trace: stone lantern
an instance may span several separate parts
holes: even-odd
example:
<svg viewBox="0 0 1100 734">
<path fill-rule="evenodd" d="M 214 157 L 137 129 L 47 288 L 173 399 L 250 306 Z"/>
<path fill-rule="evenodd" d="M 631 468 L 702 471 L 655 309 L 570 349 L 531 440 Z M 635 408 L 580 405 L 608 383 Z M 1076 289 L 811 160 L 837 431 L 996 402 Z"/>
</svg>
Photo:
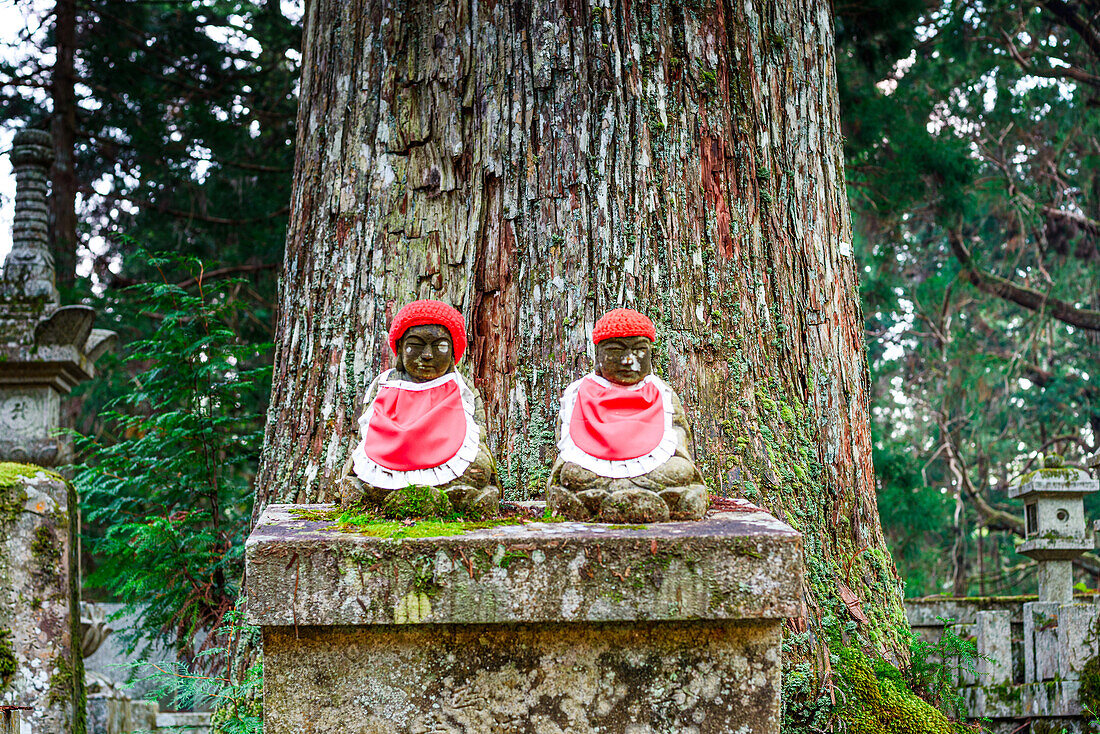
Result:
<svg viewBox="0 0 1100 734">
<path fill-rule="evenodd" d="M 1072 602 L 1072 560 L 1093 547 L 1094 543 L 1090 529 L 1086 528 L 1083 497 L 1100 489 L 1100 483 L 1083 470 L 1061 467 L 1061 462 L 1048 460 L 1043 468 L 1028 475 L 1009 489 L 1009 496 L 1024 500 L 1026 540 L 1016 549 L 1020 553 L 1039 562 L 1039 602 Z"/>
</svg>

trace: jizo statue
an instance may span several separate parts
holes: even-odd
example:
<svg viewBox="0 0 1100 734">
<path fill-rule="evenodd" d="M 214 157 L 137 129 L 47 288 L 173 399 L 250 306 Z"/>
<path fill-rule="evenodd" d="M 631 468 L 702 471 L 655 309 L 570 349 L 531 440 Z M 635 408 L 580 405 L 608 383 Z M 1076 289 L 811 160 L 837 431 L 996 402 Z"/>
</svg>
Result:
<svg viewBox="0 0 1100 734">
<path fill-rule="evenodd" d="M 364 412 L 359 420 L 361 440 L 353 452 L 341 483 L 342 504 L 346 507 L 380 508 L 388 515 L 440 514 L 449 506 L 466 516 L 485 516 L 497 513 L 501 494 L 494 460 L 485 442 L 485 410 L 479 397 L 454 369 L 467 347 L 464 319 L 458 311 L 441 301 L 421 300 L 408 304 L 398 312 L 391 326 L 388 340 L 396 358 L 396 367 L 379 375 L 366 391 Z"/>
<path fill-rule="evenodd" d="M 593 337 L 596 347 L 596 371 L 572 383 L 563 394 L 558 426 L 559 455 L 550 473 L 547 500 L 552 511 L 571 519 L 631 523 L 701 519 L 708 507 L 708 493 L 690 452 L 690 430 L 681 401 L 666 383 L 651 373 L 652 346 L 656 338 L 654 324 L 640 312 L 618 308 L 604 315 L 594 326 Z"/>
</svg>

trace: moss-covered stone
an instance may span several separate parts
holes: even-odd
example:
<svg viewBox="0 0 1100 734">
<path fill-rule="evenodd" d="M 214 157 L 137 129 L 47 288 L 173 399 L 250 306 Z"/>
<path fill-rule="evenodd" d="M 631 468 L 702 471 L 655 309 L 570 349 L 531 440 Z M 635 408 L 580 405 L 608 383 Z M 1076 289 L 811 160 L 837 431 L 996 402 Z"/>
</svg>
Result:
<svg viewBox="0 0 1100 734">
<path fill-rule="evenodd" d="M 10 462 L 0 462 L 0 488 L 6 488 L 16 485 L 21 478 L 31 478 L 41 473 L 61 481 L 65 480 L 55 472 L 35 465 Z"/>
<path fill-rule="evenodd" d="M 74 675 L 71 663 L 67 656 L 61 655 L 55 659 L 56 670 L 49 680 L 49 690 L 48 699 L 51 704 L 63 704 L 71 702 L 73 698 Z"/>
<path fill-rule="evenodd" d="M 453 514 L 453 508 L 447 496 L 438 488 L 419 485 L 412 485 L 391 492 L 382 503 L 381 511 L 385 517 L 394 519 L 444 517 Z"/>
<path fill-rule="evenodd" d="M 1100 718 L 1100 654 L 1088 660 L 1083 667 L 1080 674 L 1079 700 L 1083 709 L 1090 713 L 1095 717 Z M 1100 628 L 1100 622 L 1096 627 Z"/>
<path fill-rule="evenodd" d="M 10 629 L 0 628 L 0 691 L 8 687 L 17 670 L 17 664 L 11 639 L 12 634 Z"/>
<path fill-rule="evenodd" d="M 35 529 L 33 538 L 30 548 L 32 553 L 37 559 L 44 560 L 54 560 L 58 549 L 58 542 L 52 530 L 46 525 L 40 525 Z"/>
</svg>

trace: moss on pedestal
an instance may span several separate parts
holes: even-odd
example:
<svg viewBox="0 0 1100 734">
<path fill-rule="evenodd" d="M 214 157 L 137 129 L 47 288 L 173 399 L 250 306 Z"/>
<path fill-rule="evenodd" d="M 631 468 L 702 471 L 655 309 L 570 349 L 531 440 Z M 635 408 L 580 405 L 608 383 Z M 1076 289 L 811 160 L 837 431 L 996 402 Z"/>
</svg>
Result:
<svg viewBox="0 0 1100 734">
<path fill-rule="evenodd" d="M 17 662 L 14 653 L 14 649 L 11 641 L 12 633 L 10 629 L 4 628 L 0 628 L 0 691 L 8 687 L 17 670 Z"/>
<path fill-rule="evenodd" d="M 59 655 L 55 660 L 56 670 L 49 680 L 49 689 L 48 700 L 51 705 L 66 704 L 72 704 L 74 683 L 73 672 L 70 660 L 64 655 Z"/>
<path fill-rule="evenodd" d="M 439 488 L 417 485 L 411 485 L 404 488 L 395 490 L 388 495 L 382 504 L 382 513 L 387 517 L 394 519 L 433 517 L 439 517 L 451 514 L 453 509 L 449 500 Z"/>
</svg>

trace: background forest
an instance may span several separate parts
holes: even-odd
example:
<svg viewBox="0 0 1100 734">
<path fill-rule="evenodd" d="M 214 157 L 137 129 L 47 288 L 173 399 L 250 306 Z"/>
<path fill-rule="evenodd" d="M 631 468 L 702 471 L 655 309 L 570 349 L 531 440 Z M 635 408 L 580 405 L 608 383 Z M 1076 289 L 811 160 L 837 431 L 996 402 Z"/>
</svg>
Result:
<svg viewBox="0 0 1100 734">
<path fill-rule="evenodd" d="M 1053 452 L 1075 465 L 1100 448 L 1100 98 L 1100 2 L 1024 1 L 839 0 L 835 3 L 842 118 L 873 390 L 873 429 L 880 512 L 908 596 L 1033 593 L 1033 564 L 1012 551 L 1023 526 L 1005 488 Z M 188 656 L 193 630 L 217 626 L 236 600 L 243 541 L 265 417 L 275 294 L 289 208 L 294 149 L 301 9 L 287 2 L 62 0 L 25 11 L 26 26 L 5 51 L 0 66 L 0 118 L 8 129 L 30 126 L 52 129 L 60 155 L 53 175 L 52 232 L 64 302 L 86 299 L 101 311 L 100 326 L 119 330 L 123 351 L 84 392 L 70 419 L 91 462 L 76 471 L 84 502 L 89 594 L 144 606 L 143 630 L 154 636 L 173 633 Z M 1097 587 L 1100 560 L 1086 555 L 1077 574 L 1082 584 Z M 1088 514 L 1100 517 L 1095 496 Z"/>
</svg>

